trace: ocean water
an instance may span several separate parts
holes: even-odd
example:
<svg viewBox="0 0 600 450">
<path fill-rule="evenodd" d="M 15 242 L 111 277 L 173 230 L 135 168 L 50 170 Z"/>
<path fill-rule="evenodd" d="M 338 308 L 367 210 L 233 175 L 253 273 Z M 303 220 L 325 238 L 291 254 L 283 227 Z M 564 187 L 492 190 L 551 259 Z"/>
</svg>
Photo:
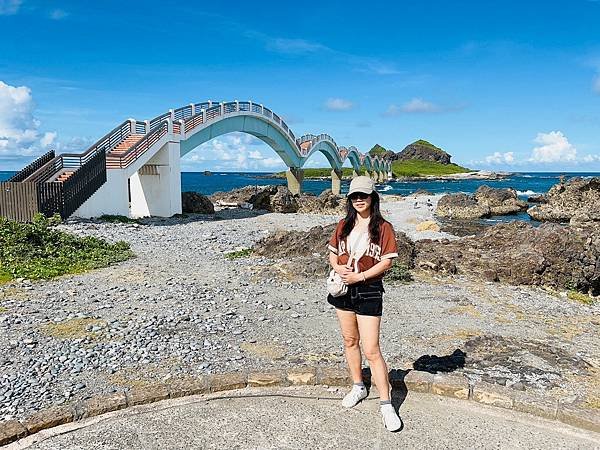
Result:
<svg viewBox="0 0 600 450">
<path fill-rule="evenodd" d="M 530 195 L 546 193 L 554 184 L 558 183 L 560 175 L 564 175 L 566 179 L 573 177 L 587 177 L 600 176 L 600 173 L 569 173 L 529 172 L 527 173 L 516 173 L 507 178 L 499 180 L 442 180 L 420 181 L 392 181 L 377 185 L 377 191 L 386 194 L 393 194 L 408 195 L 420 189 L 424 189 L 436 194 L 443 193 L 473 193 L 480 185 L 487 185 L 494 188 L 514 188 L 520 197 L 524 199 Z M 182 172 L 182 190 L 199 192 L 206 195 L 219 191 L 226 191 L 250 185 L 286 184 L 286 179 L 264 178 L 270 173 L 224 172 L 212 172 L 212 176 L 200 172 Z M 331 187 L 331 180 L 303 180 L 303 191 L 318 194 Z M 492 218 L 491 221 L 520 220 L 530 220 L 528 215 L 523 213 L 516 216 L 509 216 Z M 7 179 L 15 172 L 0 171 L 0 182 Z M 342 181 L 342 194 L 347 193 L 349 181 Z"/>
<path fill-rule="evenodd" d="M 514 188 L 521 197 L 547 192 L 551 186 L 559 182 L 559 175 L 564 175 L 566 179 L 577 176 L 582 177 L 600 176 L 600 173 L 553 173 L 532 172 L 528 173 L 516 173 L 508 178 L 500 180 L 442 180 L 420 181 L 392 181 L 377 185 L 377 191 L 386 194 L 393 194 L 408 195 L 420 189 L 424 189 L 434 193 L 455 193 L 459 192 L 472 193 L 481 185 L 486 185 L 496 188 Z M 264 178 L 271 173 L 243 172 L 214 172 L 210 175 L 205 175 L 201 172 L 182 172 L 182 190 L 199 192 L 206 195 L 219 191 L 226 191 L 250 185 L 286 184 L 286 179 Z M 303 191 L 318 194 L 331 186 L 330 180 L 303 180 Z M 10 171 L 0 171 L 0 181 L 4 181 L 15 173 Z M 342 181 L 342 193 L 347 193 L 349 182 Z"/>
</svg>

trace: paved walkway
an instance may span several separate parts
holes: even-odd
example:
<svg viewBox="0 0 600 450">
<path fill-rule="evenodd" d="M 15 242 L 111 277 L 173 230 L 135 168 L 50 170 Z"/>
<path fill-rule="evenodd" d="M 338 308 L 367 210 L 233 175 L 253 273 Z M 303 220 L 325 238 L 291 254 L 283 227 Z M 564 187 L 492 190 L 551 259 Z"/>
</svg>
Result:
<svg viewBox="0 0 600 450">
<path fill-rule="evenodd" d="M 44 431 L 14 444 L 8 448 L 52 449 L 146 449 L 214 448 L 307 449 L 406 448 L 449 449 L 453 448 L 502 449 L 600 449 L 600 435 L 580 430 L 555 422 L 497 408 L 487 407 L 469 402 L 423 394 L 409 394 L 400 409 L 405 429 L 394 434 L 384 429 L 378 413 L 379 402 L 374 390 L 367 401 L 350 410 L 344 410 L 340 403 L 341 392 L 329 392 L 322 387 L 293 387 L 274 389 L 248 389 L 166 401 L 128 409 Z"/>
</svg>

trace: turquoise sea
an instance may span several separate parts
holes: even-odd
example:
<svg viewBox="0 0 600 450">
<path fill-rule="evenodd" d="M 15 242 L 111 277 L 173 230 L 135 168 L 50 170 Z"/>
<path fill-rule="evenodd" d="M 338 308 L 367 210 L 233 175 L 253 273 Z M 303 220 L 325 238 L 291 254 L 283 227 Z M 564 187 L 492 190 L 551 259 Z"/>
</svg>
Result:
<svg viewBox="0 0 600 450">
<path fill-rule="evenodd" d="M 582 177 L 600 176 L 600 173 L 569 173 L 529 172 L 527 173 L 516 173 L 506 179 L 498 180 L 469 180 L 451 181 L 445 180 L 423 181 L 391 181 L 377 186 L 378 191 L 385 194 L 395 194 L 408 195 L 420 189 L 425 189 L 433 193 L 454 193 L 458 192 L 473 193 L 480 186 L 485 184 L 495 188 L 514 188 L 523 199 L 530 195 L 546 193 L 549 188 L 558 182 L 560 176 L 564 175 L 566 179 L 577 176 Z M 209 195 L 217 191 L 226 191 L 250 185 L 286 184 L 286 179 L 262 178 L 270 173 L 244 172 L 213 172 L 211 176 L 200 172 L 182 172 L 182 191 L 194 191 Z M 303 191 L 318 194 L 324 190 L 331 187 L 331 182 L 327 180 L 303 180 Z M 526 213 L 516 216 L 506 216 L 506 218 L 497 218 L 491 220 L 511 220 L 515 219 L 528 220 Z M 7 179 L 15 172 L 0 171 L 0 182 Z M 342 182 L 342 193 L 347 192 L 349 182 Z"/>
</svg>

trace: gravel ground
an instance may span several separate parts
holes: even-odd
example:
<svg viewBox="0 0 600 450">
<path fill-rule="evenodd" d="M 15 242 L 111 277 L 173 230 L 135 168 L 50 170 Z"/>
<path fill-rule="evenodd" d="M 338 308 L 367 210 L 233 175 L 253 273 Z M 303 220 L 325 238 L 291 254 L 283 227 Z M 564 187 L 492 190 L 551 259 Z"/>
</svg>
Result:
<svg viewBox="0 0 600 450">
<path fill-rule="evenodd" d="M 339 217 L 295 214 L 266 214 L 256 211 L 235 209 L 218 211 L 215 216 L 191 216 L 186 219 L 146 219 L 142 225 L 73 221 L 60 227 L 71 232 L 129 242 L 137 257 L 121 264 L 83 274 L 34 283 L 24 280 L 0 287 L 0 419 L 22 418 L 43 407 L 179 376 L 245 369 L 257 370 L 301 364 L 344 364 L 342 343 L 334 310 L 326 303 L 323 280 L 296 279 L 293 274 L 278 272 L 276 261 L 254 257 L 227 260 L 225 253 L 251 246 L 264 235 L 279 229 L 303 230 L 337 221 Z M 409 368 L 422 355 L 448 355 L 457 349 L 468 353 L 464 371 L 472 378 L 482 378 L 521 389 L 545 390 L 550 395 L 600 406 L 598 369 L 600 365 L 600 307 L 579 304 L 536 288 L 519 287 L 455 278 L 432 278 L 421 274 L 413 283 L 386 286 L 381 346 L 390 368 Z M 420 207 L 414 210 L 414 199 L 398 200 L 390 197 L 381 207 L 397 229 L 405 231 L 413 238 L 445 236 L 434 232 L 416 233 L 415 224 L 432 216 L 423 196 Z"/>
</svg>

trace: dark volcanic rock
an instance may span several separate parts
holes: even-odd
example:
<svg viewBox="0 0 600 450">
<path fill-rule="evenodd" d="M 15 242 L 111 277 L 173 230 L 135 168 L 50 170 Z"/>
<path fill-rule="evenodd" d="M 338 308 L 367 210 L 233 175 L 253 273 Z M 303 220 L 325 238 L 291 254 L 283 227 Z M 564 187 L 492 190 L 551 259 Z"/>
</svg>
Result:
<svg viewBox="0 0 600 450">
<path fill-rule="evenodd" d="M 519 199 L 516 190 L 511 188 L 503 189 L 490 188 L 489 186 L 483 185 L 476 190 L 475 195 L 475 201 L 480 205 L 489 207 L 492 215 L 514 214 L 527 209 L 527 202 Z"/>
<path fill-rule="evenodd" d="M 528 196 L 527 201 L 530 203 L 538 203 L 542 204 L 547 203 L 547 199 L 545 194 L 542 194 L 538 195 L 534 195 Z"/>
<path fill-rule="evenodd" d="M 214 214 L 214 206 L 208 197 L 198 193 L 189 191 L 187 192 L 182 192 L 182 213 L 189 213 Z"/>
<path fill-rule="evenodd" d="M 239 204 L 246 203 L 250 203 L 251 197 L 267 190 L 269 196 L 275 194 L 277 186 L 273 185 L 269 186 L 248 186 L 230 191 L 224 192 L 214 192 L 209 198 L 215 203 L 219 202 L 234 203 Z"/>
<path fill-rule="evenodd" d="M 294 196 L 287 187 L 283 186 L 278 186 L 276 192 L 270 199 L 270 204 L 267 209 L 272 212 L 287 213 L 292 213 L 298 211 L 298 204 Z"/>
<path fill-rule="evenodd" d="M 424 140 L 418 140 L 413 143 L 408 145 L 399 153 L 392 158 L 395 160 L 406 160 L 415 159 L 433 161 L 445 164 L 450 164 L 451 160 L 451 156 L 448 153 Z"/>
<path fill-rule="evenodd" d="M 507 282 L 512 284 L 541 285 L 549 286 L 559 289 L 575 289 L 582 292 L 596 295 L 600 294 L 600 227 L 565 227 L 555 224 L 544 224 L 537 228 L 523 222 L 514 222 L 507 224 L 498 224 L 488 228 L 476 236 L 453 241 L 445 240 L 438 241 L 424 240 L 417 242 L 415 268 L 435 272 L 466 275 L 485 280 Z"/>
<path fill-rule="evenodd" d="M 325 275 L 330 269 L 329 265 L 327 244 L 336 227 L 337 223 L 325 227 L 317 226 L 305 232 L 299 231 L 278 231 L 258 241 L 253 248 L 256 255 L 277 259 L 283 259 L 285 265 L 289 266 L 289 271 L 297 276 L 311 276 L 317 274 Z M 396 232 L 399 256 L 396 262 L 411 268 L 415 257 L 415 246 L 412 240 L 401 232 Z"/>
<path fill-rule="evenodd" d="M 491 211 L 489 206 L 480 205 L 473 196 L 462 193 L 450 194 L 444 196 L 438 201 L 435 216 L 457 220 L 461 220 L 476 219 L 490 216 Z"/>
<path fill-rule="evenodd" d="M 600 177 L 596 177 L 587 179 L 577 177 L 571 179 L 567 182 L 561 181 L 550 189 L 546 195 L 547 203 L 534 206 L 527 211 L 532 218 L 539 221 L 562 222 L 570 221 L 571 223 L 600 222 Z"/>
<path fill-rule="evenodd" d="M 312 194 L 304 193 L 297 197 L 297 199 L 299 206 L 298 212 L 316 214 L 326 214 L 345 215 L 346 205 L 346 201 L 345 197 L 336 195 L 329 189 L 325 189 L 318 197 Z"/>
</svg>

